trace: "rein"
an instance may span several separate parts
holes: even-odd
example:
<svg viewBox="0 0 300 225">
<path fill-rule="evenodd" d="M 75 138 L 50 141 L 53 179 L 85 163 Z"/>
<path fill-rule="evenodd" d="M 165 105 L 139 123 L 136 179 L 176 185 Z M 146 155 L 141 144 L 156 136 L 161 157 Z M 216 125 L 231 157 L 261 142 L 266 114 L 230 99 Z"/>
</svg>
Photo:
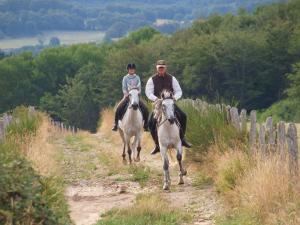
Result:
<svg viewBox="0 0 300 225">
<path fill-rule="evenodd" d="M 167 118 L 165 119 L 161 122 L 157 123 L 157 128 L 158 128 L 165 123 L 168 119 Z M 176 125 L 180 128 L 181 126 L 177 118 L 175 120 Z M 173 101 L 173 97 L 171 96 L 169 97 L 163 98 L 162 101 L 168 99 L 172 99 Z"/>
<path fill-rule="evenodd" d="M 157 124 L 157 128 L 158 128 L 168 120 L 167 117 L 165 120 Z"/>
</svg>

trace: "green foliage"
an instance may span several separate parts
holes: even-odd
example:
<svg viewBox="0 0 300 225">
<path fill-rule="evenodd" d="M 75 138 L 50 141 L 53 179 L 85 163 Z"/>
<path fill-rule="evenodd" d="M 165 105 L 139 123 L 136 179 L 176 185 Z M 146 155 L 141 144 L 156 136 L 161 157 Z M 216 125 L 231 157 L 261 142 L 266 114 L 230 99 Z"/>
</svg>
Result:
<svg viewBox="0 0 300 225">
<path fill-rule="evenodd" d="M 54 96 L 48 95 L 41 99 L 42 104 L 44 109 L 52 111 L 61 118 L 68 123 L 87 130 L 96 131 L 97 125 L 96 121 L 98 121 L 102 97 L 101 92 L 101 83 L 99 73 L 95 64 L 88 64 L 81 69 L 75 76 L 73 79 L 68 80 L 67 84 L 59 90 L 58 94 Z"/>
<path fill-rule="evenodd" d="M 188 118 L 187 127 L 187 138 L 193 145 L 192 149 L 195 151 L 207 151 L 209 146 L 215 144 L 230 144 L 231 141 L 235 139 L 239 136 L 236 130 L 231 125 L 227 124 L 226 119 L 226 115 L 217 111 L 216 109 L 210 108 L 207 109 L 207 112 L 201 113 L 191 105 L 183 104 L 182 105 L 179 101 L 179 105 L 182 109 L 186 113 Z M 219 147 L 222 149 L 222 146 Z"/>
<path fill-rule="evenodd" d="M 226 216 L 222 217 L 217 219 L 216 224 L 219 225 L 242 225 L 240 224 L 247 225 L 263 225 L 263 224 L 257 217 L 249 215 L 248 213 L 235 213 L 234 215 Z"/>
<path fill-rule="evenodd" d="M 76 135 L 69 135 L 65 138 L 65 142 L 66 141 L 68 145 L 72 147 L 72 149 L 74 149 L 78 151 L 83 151 L 81 152 L 89 151 L 91 149 L 91 145 L 88 144 L 83 142 L 83 137 L 82 137 L 78 135 L 74 136 Z"/>
<path fill-rule="evenodd" d="M 65 1 L 61 0 L 2 0 L 0 3 L 0 38 L 31 35 L 39 33 L 46 30 L 101 30 L 107 32 L 107 38 L 121 37 L 131 31 L 147 25 L 150 26 L 158 19 L 167 19 L 172 21 L 172 23 L 160 24 L 155 26 L 160 30 L 164 32 L 171 32 L 182 26 L 182 22 L 187 26 L 190 21 L 199 17 L 205 17 L 213 13 L 222 13 L 235 12 L 241 7 L 251 11 L 256 6 L 264 3 L 273 2 L 279 0 L 257 0 L 245 1 L 241 0 L 237 1 L 231 0 L 216 0 L 207 4 L 207 2 L 190 0 L 183 1 L 179 0 L 158 1 L 138 0 L 115 1 L 73 0 Z"/>
<path fill-rule="evenodd" d="M 239 178 L 241 178 L 244 173 L 248 167 L 248 165 L 245 161 L 238 157 L 234 157 L 227 162 L 224 167 L 220 168 L 218 171 L 218 180 L 216 184 L 218 192 L 223 193 L 232 190 L 236 185 Z"/>
<path fill-rule="evenodd" d="M 287 93 L 290 98 L 296 100 L 294 101 L 300 102 L 300 61 L 293 66 L 293 73 L 289 74 L 287 76 L 290 82 L 290 86 L 287 90 Z"/>
<path fill-rule="evenodd" d="M 103 215 L 104 218 L 97 223 L 97 225 L 130 225 L 134 224 L 139 225 L 141 224 L 146 225 L 166 225 L 164 224 L 173 225 L 178 225 L 183 223 L 189 221 L 190 218 L 185 215 L 177 210 L 170 208 L 168 202 L 158 195 L 152 194 L 150 195 L 140 195 L 137 197 L 135 205 L 129 208 L 120 210 L 114 209 L 110 211 Z"/>
<path fill-rule="evenodd" d="M 150 177 L 151 173 L 150 168 L 148 167 L 132 165 L 132 166 L 129 167 L 129 173 L 131 173 L 133 177 L 132 176 L 132 180 L 140 183 L 140 185 L 144 186 L 148 181 Z"/>
<path fill-rule="evenodd" d="M 18 56 L 10 57 L 6 57 L 0 61 L 0 98 L 1 112 L 4 112 L 15 107 L 15 106 L 23 104 L 34 104 L 38 96 L 36 96 L 33 89 L 32 84 L 34 78 L 32 73 L 34 66 L 33 58 L 32 54 L 28 53 L 24 53 Z"/>
<path fill-rule="evenodd" d="M 19 138 L 21 136 L 34 134 L 39 123 L 39 119 L 37 115 L 33 115 L 29 118 L 27 109 L 21 107 L 15 110 L 13 114 L 14 116 L 18 116 L 18 122 L 14 121 L 8 128 L 9 136 L 6 140 L 0 143 L 0 203 L 1 207 L 0 212 L 0 224 L 7 224 L 71 224 L 70 218 L 68 216 L 68 210 L 63 193 L 64 188 L 59 184 L 63 183 L 54 178 L 45 178 L 38 175 L 33 169 L 30 164 L 20 152 L 21 145 L 25 144 L 21 138 L 21 142 L 16 143 L 14 140 Z"/>
<path fill-rule="evenodd" d="M 267 117 L 272 116 L 272 117 L 275 122 L 284 121 L 291 121 L 300 122 L 300 110 L 299 103 L 296 101 L 292 99 L 285 99 L 274 104 L 266 110 L 262 111 L 259 115 L 259 120 L 261 121 L 265 121 Z"/>
<path fill-rule="evenodd" d="M 288 88 L 286 90 L 287 98 L 278 102 L 274 104 L 266 110 L 260 115 L 261 120 L 265 120 L 268 116 L 272 116 L 275 121 L 281 121 L 279 120 L 300 122 L 300 63 L 297 63 L 293 65 L 293 69 L 292 73 L 286 75 L 290 84 Z"/>
<path fill-rule="evenodd" d="M 195 175 L 194 179 L 193 180 L 192 185 L 199 188 L 204 188 L 213 184 L 213 178 L 209 176 L 208 176 L 202 172 L 198 171 Z"/>
<path fill-rule="evenodd" d="M 300 59 L 299 49 L 300 37 L 299 24 L 300 4 L 298 0 L 258 8 L 254 13 L 248 13 L 244 10 L 240 10 L 237 15 L 213 16 L 205 20 L 196 20 L 190 28 L 178 32 L 171 36 L 165 36 L 148 27 L 143 28 L 113 43 L 100 45 L 86 44 L 45 49 L 35 57 L 28 53 L 14 56 L 6 57 L 0 61 L 0 104 L 1 112 L 5 112 L 21 104 L 39 106 L 54 116 L 62 119 L 64 123 L 95 131 L 98 118 L 98 113 L 102 108 L 113 105 L 122 98 L 121 84 L 122 76 L 126 75 L 126 66 L 130 61 L 137 64 L 137 73 L 141 78 L 143 87 L 149 77 L 155 73 L 155 62 L 159 59 L 167 59 L 169 72 L 179 80 L 184 92 L 184 97 L 203 97 L 213 102 L 221 98 L 228 102 L 237 102 L 239 108 L 254 109 L 266 109 L 274 103 L 284 99 L 287 92 L 290 103 L 298 93 L 297 63 Z M 208 129 L 207 134 L 203 133 L 203 138 L 195 136 L 191 131 L 188 135 L 197 142 L 205 145 L 214 140 L 212 130 Z M 114 9 L 123 13 L 128 10 L 135 14 L 134 7 L 125 7 L 121 5 L 106 6 L 110 9 Z M 198 129 L 205 130 L 206 119 L 193 118 L 189 124 L 198 124 Z M 290 116 L 296 119 L 298 116 Z"/>
<path fill-rule="evenodd" d="M 33 115 L 29 115 L 28 108 L 22 106 L 15 108 L 12 114 L 13 118 L 12 122 L 9 125 L 6 129 L 7 137 L 13 139 L 17 138 L 18 139 L 24 137 L 28 135 L 31 136 L 35 135 L 40 123 L 41 119 L 39 114 L 37 113 Z"/>
</svg>

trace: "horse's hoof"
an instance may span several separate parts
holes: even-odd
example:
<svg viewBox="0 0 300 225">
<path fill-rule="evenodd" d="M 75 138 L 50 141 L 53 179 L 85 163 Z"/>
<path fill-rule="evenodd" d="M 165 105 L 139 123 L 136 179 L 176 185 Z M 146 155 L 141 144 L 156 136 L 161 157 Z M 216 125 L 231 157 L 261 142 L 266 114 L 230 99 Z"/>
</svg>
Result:
<svg viewBox="0 0 300 225">
<path fill-rule="evenodd" d="M 183 185 L 184 183 L 184 181 L 182 177 L 180 177 L 178 184 L 179 185 Z"/>
<path fill-rule="evenodd" d="M 163 186 L 163 190 L 169 190 L 169 185 L 168 184 L 164 184 Z"/>
<path fill-rule="evenodd" d="M 140 162 L 140 158 L 138 156 L 135 160 L 135 162 Z"/>
</svg>

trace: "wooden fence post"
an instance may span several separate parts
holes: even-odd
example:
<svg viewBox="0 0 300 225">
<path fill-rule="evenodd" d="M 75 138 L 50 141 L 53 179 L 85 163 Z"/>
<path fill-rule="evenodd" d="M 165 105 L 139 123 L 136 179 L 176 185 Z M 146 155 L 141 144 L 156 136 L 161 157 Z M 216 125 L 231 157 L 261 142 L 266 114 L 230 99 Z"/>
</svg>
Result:
<svg viewBox="0 0 300 225">
<path fill-rule="evenodd" d="M 2 120 L 3 118 L 3 123 L 4 129 L 8 126 L 11 121 L 10 116 L 6 113 L 4 114 Z"/>
<path fill-rule="evenodd" d="M 2 118 L 0 118 L 0 140 L 2 140 L 4 138 L 5 132 L 4 122 Z"/>
<path fill-rule="evenodd" d="M 275 134 L 274 130 L 272 117 L 268 117 L 266 120 L 266 133 L 268 149 L 269 152 L 273 152 L 275 149 Z"/>
<path fill-rule="evenodd" d="M 256 146 L 256 134 L 257 130 L 256 125 L 256 111 L 254 110 L 252 110 L 250 114 L 250 127 L 249 138 L 250 150 L 252 154 L 254 153 Z"/>
<path fill-rule="evenodd" d="M 288 127 L 287 135 L 287 139 L 289 156 L 289 164 L 290 172 L 292 176 L 297 176 L 298 174 L 298 144 L 297 129 L 294 123 L 290 123 Z"/>
<path fill-rule="evenodd" d="M 267 154 L 266 149 L 266 137 L 265 126 L 262 124 L 260 124 L 259 135 L 259 146 L 262 157 L 265 158 Z"/>
<path fill-rule="evenodd" d="M 29 106 L 28 110 L 28 114 L 31 118 L 35 113 L 35 107 L 33 106 Z"/>
<path fill-rule="evenodd" d="M 277 140 L 277 144 L 278 152 L 283 160 L 286 156 L 285 148 L 286 146 L 286 137 L 285 122 L 281 121 L 280 121 L 278 125 L 278 130 L 277 135 L 278 133 Z"/>
<path fill-rule="evenodd" d="M 226 113 L 227 123 L 230 124 L 231 122 L 230 111 L 231 107 L 232 106 L 228 105 L 226 107 Z"/>
<path fill-rule="evenodd" d="M 241 131 L 244 133 L 248 132 L 247 131 L 247 111 L 244 109 L 242 109 L 240 115 L 241 127 Z"/>
<path fill-rule="evenodd" d="M 231 124 L 235 127 L 238 132 L 240 132 L 241 129 L 240 126 L 239 118 L 238 109 L 234 107 L 233 106 L 230 110 L 230 112 Z"/>
</svg>

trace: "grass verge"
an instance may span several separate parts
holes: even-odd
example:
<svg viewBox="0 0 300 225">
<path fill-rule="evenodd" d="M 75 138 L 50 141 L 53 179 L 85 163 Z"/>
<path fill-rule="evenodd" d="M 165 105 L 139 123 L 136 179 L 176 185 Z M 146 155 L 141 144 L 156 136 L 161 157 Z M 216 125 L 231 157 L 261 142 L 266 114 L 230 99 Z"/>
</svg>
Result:
<svg viewBox="0 0 300 225">
<path fill-rule="evenodd" d="M 138 196 L 135 203 L 132 207 L 125 209 L 114 209 L 110 211 L 103 215 L 103 219 L 98 222 L 97 225 L 151 225 L 178 225 L 189 221 L 190 217 L 176 209 L 170 207 L 170 204 L 165 200 L 158 194 L 144 194 Z"/>
<path fill-rule="evenodd" d="M 35 137 L 41 123 L 41 115 L 37 112 L 34 114 L 29 114 L 28 109 L 24 107 L 17 107 L 13 113 L 13 120 L 7 129 L 7 136 L 0 144 L 0 207 L 0 224 L 51 224 L 72 224 L 68 214 L 68 207 L 63 194 L 65 189 L 61 184 L 62 182 L 56 178 L 41 176 L 38 170 L 35 170 L 27 155 L 29 154 L 28 149 Z"/>
</svg>

